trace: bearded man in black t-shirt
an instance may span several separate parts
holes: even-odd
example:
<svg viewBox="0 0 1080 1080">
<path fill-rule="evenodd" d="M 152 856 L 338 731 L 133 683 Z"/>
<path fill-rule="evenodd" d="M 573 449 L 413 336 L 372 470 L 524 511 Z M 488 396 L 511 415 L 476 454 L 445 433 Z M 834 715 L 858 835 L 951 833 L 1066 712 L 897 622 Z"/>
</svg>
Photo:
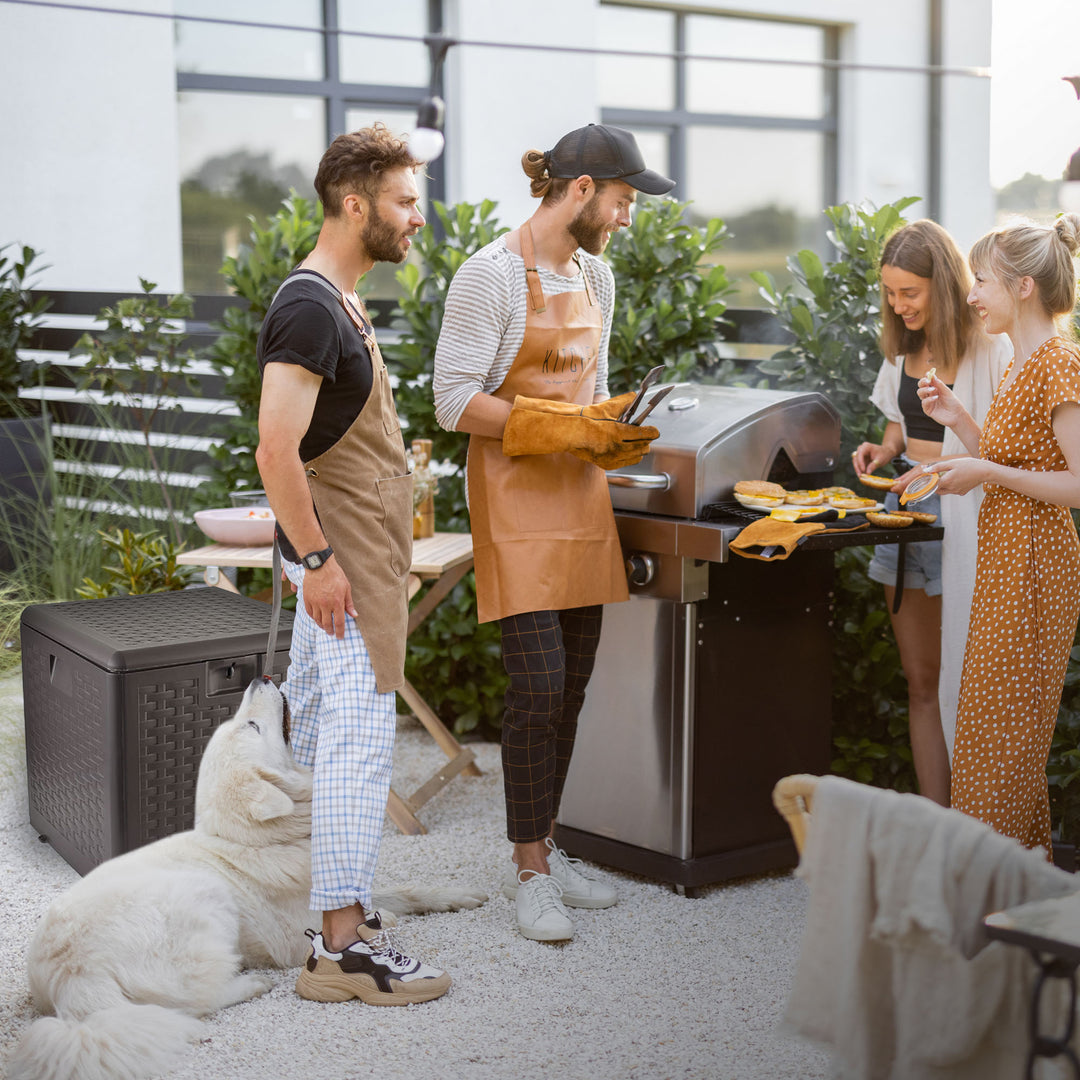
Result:
<svg viewBox="0 0 1080 1080">
<path fill-rule="evenodd" d="M 260 330 L 257 353 L 263 379 L 256 460 L 276 519 L 286 572 L 298 594 L 288 674 L 282 689 L 290 705 L 293 755 L 313 769 L 311 910 L 322 911 L 322 925 L 295 988 L 306 999 L 338 1002 L 355 996 L 371 1004 L 401 1004 L 438 998 L 450 985 L 450 976 L 407 956 L 369 908 L 390 777 L 396 718 L 396 688 L 402 685 L 407 616 L 406 579 L 411 558 L 412 484 L 389 382 L 366 312 L 355 291 L 356 283 L 378 261 L 403 262 L 412 236 L 424 223 L 414 174 L 418 164 L 402 140 L 380 124 L 337 138 L 322 159 L 315 182 L 325 218 L 314 250 L 283 283 Z"/>
</svg>

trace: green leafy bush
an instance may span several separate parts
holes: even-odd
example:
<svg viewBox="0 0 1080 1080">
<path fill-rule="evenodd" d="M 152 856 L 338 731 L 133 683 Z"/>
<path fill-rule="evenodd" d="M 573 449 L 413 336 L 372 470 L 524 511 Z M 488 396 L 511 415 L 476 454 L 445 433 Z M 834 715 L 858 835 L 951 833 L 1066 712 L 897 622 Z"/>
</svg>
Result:
<svg viewBox="0 0 1080 1080">
<path fill-rule="evenodd" d="M 255 355 L 259 330 L 276 291 L 289 272 L 313 250 L 322 222 L 321 206 L 293 193 L 263 227 L 252 217 L 250 234 L 237 256 L 226 258 L 221 271 L 230 290 L 247 301 L 247 306 L 227 307 L 223 318 L 212 327 L 219 333 L 205 358 L 224 378 L 223 396 L 236 404 L 240 414 L 226 418 L 222 440 L 210 449 L 211 476 L 198 492 L 198 504 L 203 507 L 228 506 L 230 491 L 262 487 L 254 457 L 258 441 L 258 410 L 262 384 Z"/>
<path fill-rule="evenodd" d="M 430 381 L 447 292 L 453 276 L 469 256 L 508 230 L 494 224 L 495 202 L 485 201 L 477 205 L 461 203 L 449 208 L 436 201 L 432 206 L 444 232 L 440 239 L 428 225 L 413 238 L 419 264 L 408 264 L 396 273 L 404 294 L 394 312 L 392 325 L 400 336 L 382 347 L 389 369 L 399 378 L 394 398 L 405 428 L 405 438 L 430 438 L 433 442 L 432 462 L 440 463 L 439 492 L 435 505 L 437 530 L 468 532 L 469 524 L 464 488 L 468 435 L 444 431 L 435 423 Z M 459 583 L 409 639 L 405 675 L 438 715 L 459 734 L 475 732 L 489 738 L 499 737 L 506 681 L 500 655 L 500 633 L 496 623 L 477 623 L 474 576 L 470 574 Z"/>
<path fill-rule="evenodd" d="M 635 209 L 633 227 L 615 232 L 606 255 L 616 280 L 615 310 L 609 347 L 609 386 L 613 395 L 634 387 L 652 366 L 667 364 L 662 382 L 709 378 L 718 382 L 733 373 L 734 363 L 722 360 L 718 339 L 727 305 L 724 298 L 732 292 L 724 267 L 715 260 L 729 233 L 721 219 L 711 219 L 702 229 L 683 220 L 687 204 L 663 198 L 643 199 Z"/>
<path fill-rule="evenodd" d="M 105 323 L 105 329 L 81 335 L 70 355 L 87 357 L 80 371 L 80 389 L 94 388 L 126 405 L 135 421 L 143 440 L 143 448 L 175 541 L 180 542 L 183 527 L 164 476 L 165 471 L 151 436 L 157 416 L 163 411 L 180 409 L 180 394 L 199 395 L 202 390 L 189 369 L 197 354 L 184 346 L 185 335 L 178 323 L 193 316 L 193 300 L 185 294 L 168 297 L 163 304 L 153 293 L 157 284 L 140 278 L 143 295 L 123 298 L 113 307 L 104 307 L 98 318 Z"/>
<path fill-rule="evenodd" d="M 112 561 L 103 561 L 102 570 L 105 579 L 100 582 L 89 577 L 85 578 L 81 587 L 76 590 L 78 596 L 88 599 L 98 599 L 121 595 L 138 595 L 183 589 L 194 574 L 194 567 L 179 565 L 176 560 L 182 549 L 153 531 L 136 533 L 126 527 L 99 532 L 108 559 L 111 555 Z"/>
<path fill-rule="evenodd" d="M 23 365 L 18 356 L 18 350 L 28 346 L 34 329 L 49 304 L 46 298 L 32 299 L 30 295 L 31 279 L 31 265 L 39 255 L 30 246 L 21 246 L 18 258 L 3 255 L 10 245 L 0 246 L 0 418 L 20 415 L 17 405 L 18 390 L 25 382 Z"/>
<path fill-rule="evenodd" d="M 909 196 L 879 208 L 844 204 L 824 210 L 832 226 L 827 235 L 840 256 L 827 264 L 812 250 L 802 250 L 786 261 L 796 283 L 778 291 L 770 274 L 760 272 L 751 273 L 770 309 L 796 338 L 795 342 L 758 365 L 761 371 L 773 377 L 778 388 L 820 391 L 838 408 L 842 418 L 841 466 L 844 474 L 837 482 L 855 482 L 849 459 L 856 445 L 871 438 L 877 442 L 884 420 L 869 400 L 881 361 L 879 341 L 880 321 L 879 264 L 882 248 L 889 235 L 904 222 L 902 211 L 919 199 Z"/>
</svg>

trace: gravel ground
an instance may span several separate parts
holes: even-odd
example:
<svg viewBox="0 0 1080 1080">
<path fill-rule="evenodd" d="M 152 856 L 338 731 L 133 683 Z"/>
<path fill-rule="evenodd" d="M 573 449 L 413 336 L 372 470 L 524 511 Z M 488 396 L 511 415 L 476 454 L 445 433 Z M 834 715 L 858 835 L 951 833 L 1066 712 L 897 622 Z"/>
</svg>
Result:
<svg viewBox="0 0 1080 1080">
<path fill-rule="evenodd" d="M 407 950 L 451 973 L 455 984 L 441 1000 L 402 1009 L 304 1002 L 292 992 L 297 971 L 272 971 L 273 991 L 208 1018 L 204 1036 L 169 1080 L 360 1080 L 613 1080 L 681 1078 L 688 1080 L 813 1080 L 832 1075 L 825 1052 L 775 1030 L 793 974 L 807 900 L 805 885 L 790 874 L 773 874 L 712 886 L 691 900 L 656 882 L 617 871 L 595 871 L 619 889 L 620 903 L 605 911 L 573 911 L 577 936 L 568 944 L 527 942 L 512 927 L 512 906 L 498 888 L 510 854 L 504 831 L 498 746 L 476 746 L 482 778 L 457 778 L 420 812 L 429 834 L 405 837 L 387 822 L 380 861 L 381 884 L 448 883 L 479 886 L 492 898 L 475 911 L 402 919 L 400 933 Z M 0 682 L 0 1076 L 9 1051 L 34 1014 L 24 978 L 25 942 L 49 901 L 76 880 L 76 874 L 49 846 L 40 842 L 28 822 L 20 682 L 17 677 Z M 436 768 L 442 756 L 415 719 L 401 718 L 393 783 L 409 791 Z"/>
</svg>

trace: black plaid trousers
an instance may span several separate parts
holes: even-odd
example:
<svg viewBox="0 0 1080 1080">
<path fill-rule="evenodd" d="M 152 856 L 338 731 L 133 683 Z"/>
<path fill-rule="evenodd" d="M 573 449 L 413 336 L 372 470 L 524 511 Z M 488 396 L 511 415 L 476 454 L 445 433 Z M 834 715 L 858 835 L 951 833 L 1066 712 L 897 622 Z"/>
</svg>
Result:
<svg viewBox="0 0 1080 1080">
<path fill-rule="evenodd" d="M 502 755 L 508 838 L 515 843 L 539 842 L 548 836 L 558 809 L 575 739 L 578 717 L 593 668 L 601 630 L 602 605 L 572 609 L 524 613 L 500 619 L 503 661 L 510 681 L 502 727 Z"/>
</svg>

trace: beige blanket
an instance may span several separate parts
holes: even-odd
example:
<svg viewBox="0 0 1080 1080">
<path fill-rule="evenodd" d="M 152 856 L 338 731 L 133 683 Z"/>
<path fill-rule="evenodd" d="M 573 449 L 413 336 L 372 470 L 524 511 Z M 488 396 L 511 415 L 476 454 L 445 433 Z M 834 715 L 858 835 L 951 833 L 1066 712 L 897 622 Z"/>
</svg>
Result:
<svg viewBox="0 0 1080 1080">
<path fill-rule="evenodd" d="M 808 839 L 798 872 L 809 884 L 810 900 L 794 984 L 784 1016 L 785 1028 L 832 1047 L 838 1077 L 858 1080 L 1012 1080 L 1023 1076 L 1028 1046 L 1027 1013 L 1036 967 L 1026 950 L 986 939 L 981 920 L 985 914 L 1031 900 L 1064 895 L 1080 890 L 1080 880 L 1050 865 L 1041 852 L 1029 851 L 973 819 L 914 795 L 902 795 L 828 776 L 817 784 Z M 1059 1021 L 1064 998 L 1057 994 L 1052 1004 Z"/>
</svg>

